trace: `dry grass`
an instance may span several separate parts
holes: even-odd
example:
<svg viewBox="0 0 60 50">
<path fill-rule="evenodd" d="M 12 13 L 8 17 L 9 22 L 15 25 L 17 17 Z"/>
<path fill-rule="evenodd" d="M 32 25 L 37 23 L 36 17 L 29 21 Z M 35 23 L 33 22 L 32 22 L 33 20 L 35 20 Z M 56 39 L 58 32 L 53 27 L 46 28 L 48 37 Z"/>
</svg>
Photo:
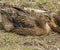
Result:
<svg viewBox="0 0 60 50">
<path fill-rule="evenodd" d="M 21 5 L 26 5 L 27 7 L 31 7 L 33 8 L 36 7 L 36 6 L 38 3 L 48 3 L 46 5 L 44 5 L 45 6 L 45 9 L 53 11 L 53 12 L 57 12 L 58 10 L 60 10 L 60 6 L 59 6 L 60 4 L 59 4 L 60 0 L 34 0 L 34 1 L 33 0 L 32 1 L 29 1 L 29 0 L 2 0 L 3 2 L 7 2 L 11 4 L 20 7 Z M 33 1 L 33 2 L 32 1 Z"/>
<path fill-rule="evenodd" d="M 60 44 L 59 46 L 60 42 L 60 35 L 56 33 L 51 34 L 53 33 L 49 34 L 51 35 L 45 36 L 23 36 L 13 33 L 6 32 L 2 31 L 0 31 L 0 50 L 53 50 L 57 49 L 55 50 L 59 49 L 60 50 Z"/>
<path fill-rule="evenodd" d="M 60 35 L 56 33 L 51 33 L 50 35 L 46 36 L 23 36 L 13 33 L 5 32 L 2 30 L 0 30 L 0 50 L 53 50 L 57 49 L 55 50 L 59 49 L 60 50 Z"/>
</svg>

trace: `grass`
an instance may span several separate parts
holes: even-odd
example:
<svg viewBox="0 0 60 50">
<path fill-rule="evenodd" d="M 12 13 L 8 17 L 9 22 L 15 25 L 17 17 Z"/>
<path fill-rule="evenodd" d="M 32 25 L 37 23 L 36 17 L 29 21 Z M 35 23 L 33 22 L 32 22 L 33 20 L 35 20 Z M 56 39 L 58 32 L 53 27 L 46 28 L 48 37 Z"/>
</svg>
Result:
<svg viewBox="0 0 60 50">
<path fill-rule="evenodd" d="M 0 29 L 0 50 L 47 50 L 53 48 L 53 50 L 54 50 L 54 45 L 57 49 L 58 48 L 60 47 L 59 43 L 60 45 L 60 39 L 59 41 L 60 37 L 59 39 L 60 35 L 56 34 L 55 33 L 47 36 L 22 36 L 15 33 L 11 33 L 2 31 Z M 50 45 L 51 48 L 49 48 Z M 51 46 L 52 44 L 52 48 Z M 57 40 L 57 41 L 56 42 L 56 40 Z M 57 45 L 57 46 L 56 47 L 56 45 Z"/>
<path fill-rule="evenodd" d="M 60 8 L 57 3 L 60 2 L 60 0 L 34 0 L 33 4 L 31 1 L 27 0 L 17 0 L 19 1 L 15 0 L 3 0 L 1 1 L 7 2 L 16 6 L 19 7 L 22 5 L 26 5 L 27 7 L 31 7 L 32 8 L 37 7 L 35 6 L 39 3 L 46 3 L 48 4 L 44 7 L 48 10 L 51 10 L 52 12 L 56 12 L 60 10 Z M 31 3 L 30 4 L 30 2 L 31 2 Z"/>
</svg>

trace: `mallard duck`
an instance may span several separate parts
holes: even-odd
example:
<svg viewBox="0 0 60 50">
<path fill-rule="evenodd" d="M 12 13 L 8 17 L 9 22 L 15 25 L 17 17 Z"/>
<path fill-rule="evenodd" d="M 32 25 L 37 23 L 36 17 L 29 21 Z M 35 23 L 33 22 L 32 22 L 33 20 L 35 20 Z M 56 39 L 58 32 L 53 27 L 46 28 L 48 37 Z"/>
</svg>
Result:
<svg viewBox="0 0 60 50">
<path fill-rule="evenodd" d="M 22 34 L 22 35 L 42 35 L 42 34 L 49 34 L 49 33 L 51 29 L 50 28 L 48 24 L 48 22 L 46 16 L 40 13 L 35 13 L 33 12 L 34 13 L 31 12 L 28 14 L 26 12 L 24 13 L 24 12 L 21 12 L 19 11 L 18 15 L 17 16 L 16 18 L 13 14 L 15 13 L 13 13 L 12 15 L 7 14 L 8 13 L 8 11 L 6 13 L 5 10 L 4 11 L 2 11 L 3 13 L 1 14 L 3 18 L 4 17 L 2 21 L 3 21 L 3 26 L 4 26 L 4 28 L 7 31 L 15 32 L 19 34 Z M 18 25 L 16 22 L 17 20 L 19 24 L 19 26 L 18 27 L 16 26 L 16 27 L 14 26 L 16 24 Z M 11 18 L 11 16 L 14 16 Z M 33 14 L 31 15 L 31 13 Z M 16 10 L 18 12 L 18 11 Z M 14 18 L 12 19 L 12 18 Z M 12 12 L 11 12 L 12 13 Z M 16 13 L 17 14 L 17 13 Z M 13 20 L 14 19 L 14 20 Z"/>
<path fill-rule="evenodd" d="M 39 14 L 35 16 L 26 16 L 22 17 L 24 18 L 20 17 L 17 19 L 22 18 L 20 20 L 20 24 L 21 26 L 16 28 L 13 30 L 11 31 L 14 32 L 15 32 L 19 34 L 26 35 L 36 35 L 49 34 L 50 30 L 51 30 L 49 26 L 47 20 L 46 22 L 47 19 L 45 18 L 47 17 L 42 14 L 41 13 L 39 17 Z"/>
</svg>

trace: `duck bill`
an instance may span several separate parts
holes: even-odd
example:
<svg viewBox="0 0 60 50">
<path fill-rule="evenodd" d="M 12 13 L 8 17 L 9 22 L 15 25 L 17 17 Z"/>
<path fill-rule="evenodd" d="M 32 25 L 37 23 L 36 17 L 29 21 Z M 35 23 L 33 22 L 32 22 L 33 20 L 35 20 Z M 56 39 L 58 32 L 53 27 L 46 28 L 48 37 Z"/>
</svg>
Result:
<svg viewBox="0 0 60 50">
<path fill-rule="evenodd" d="M 52 19 L 49 23 L 50 26 L 55 27 L 57 26 L 53 20 Z"/>
</svg>

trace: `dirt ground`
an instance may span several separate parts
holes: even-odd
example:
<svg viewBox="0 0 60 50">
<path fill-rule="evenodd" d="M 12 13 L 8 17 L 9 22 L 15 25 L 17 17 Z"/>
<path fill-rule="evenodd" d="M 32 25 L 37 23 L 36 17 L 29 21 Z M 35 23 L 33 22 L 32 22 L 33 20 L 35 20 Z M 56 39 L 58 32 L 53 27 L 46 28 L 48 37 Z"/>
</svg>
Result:
<svg viewBox="0 0 60 50">
<path fill-rule="evenodd" d="M 0 50 L 60 50 L 60 35 L 57 33 L 52 32 L 54 33 L 50 33 L 50 35 L 46 36 L 45 35 L 41 36 L 24 36 L 13 33 L 5 32 L 4 30 L 0 30 Z"/>
</svg>

